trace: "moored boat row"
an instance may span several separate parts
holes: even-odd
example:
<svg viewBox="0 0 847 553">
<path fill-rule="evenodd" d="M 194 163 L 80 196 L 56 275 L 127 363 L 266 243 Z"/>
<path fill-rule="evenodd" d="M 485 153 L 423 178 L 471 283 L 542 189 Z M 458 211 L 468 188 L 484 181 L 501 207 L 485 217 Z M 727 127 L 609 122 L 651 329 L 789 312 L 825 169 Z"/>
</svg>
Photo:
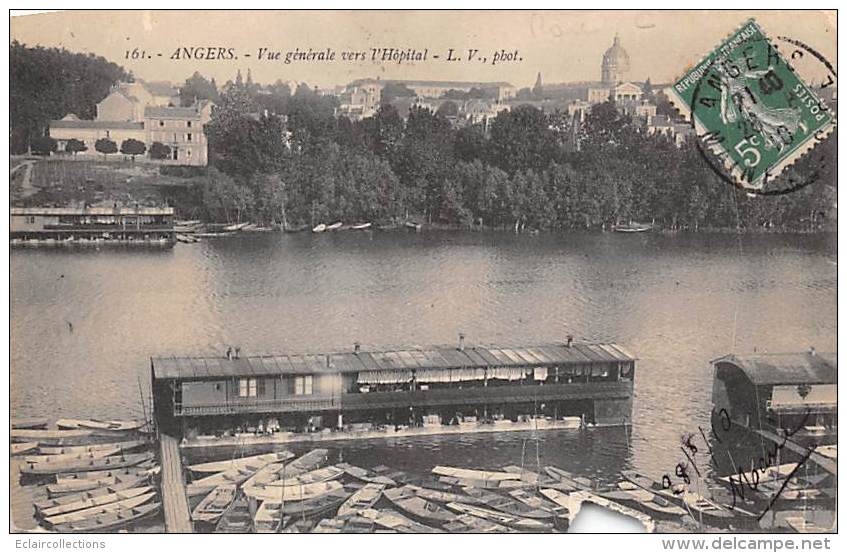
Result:
<svg viewBox="0 0 847 553">
<path fill-rule="evenodd" d="M 52 429 L 40 420 L 12 423 L 10 451 L 22 481 L 32 488 L 32 501 L 35 519 L 42 530 L 65 533 L 108 532 L 135 526 L 160 512 L 161 504 L 157 501 L 156 478 L 158 471 L 145 422 L 87 419 L 60 419 Z"/>
</svg>

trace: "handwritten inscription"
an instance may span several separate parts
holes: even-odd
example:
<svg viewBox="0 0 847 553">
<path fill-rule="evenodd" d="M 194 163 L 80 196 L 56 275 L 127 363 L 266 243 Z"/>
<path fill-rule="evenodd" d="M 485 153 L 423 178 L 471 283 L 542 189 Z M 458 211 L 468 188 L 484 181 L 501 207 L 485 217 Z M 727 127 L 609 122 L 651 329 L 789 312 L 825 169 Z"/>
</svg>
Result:
<svg viewBox="0 0 847 553">
<path fill-rule="evenodd" d="M 734 462 L 728 451 L 727 455 L 731 468 L 729 479 L 732 502 L 727 508 L 735 509 L 739 499 L 745 501 L 747 492 L 758 492 L 761 477 L 778 464 L 780 453 L 786 446 L 789 439 L 805 426 L 810 413 L 807 409 L 800 423 L 792 429 L 784 429 L 781 442 L 775 442 L 757 459 L 755 468 L 749 472 Z M 662 478 L 662 488 L 678 495 L 683 494 L 692 482 L 692 471 L 699 479 L 702 475 L 697 460 L 698 454 L 706 453 L 718 467 L 720 463 L 716 453 L 712 448 L 703 428 L 698 426 L 698 433 L 692 433 L 683 437 L 681 449 L 685 459 L 676 464 L 673 474 L 665 474 Z M 723 436 L 729 434 L 734 426 L 727 410 L 721 409 L 712 413 L 711 433 L 718 444 L 723 442 Z M 807 450 L 792 471 L 783 481 L 779 490 L 771 496 L 770 501 L 766 507 L 758 516 L 760 520 L 772 507 L 790 481 L 813 453 L 815 448 L 813 447 Z M 697 447 L 700 440 L 702 437 L 702 447 Z"/>
</svg>

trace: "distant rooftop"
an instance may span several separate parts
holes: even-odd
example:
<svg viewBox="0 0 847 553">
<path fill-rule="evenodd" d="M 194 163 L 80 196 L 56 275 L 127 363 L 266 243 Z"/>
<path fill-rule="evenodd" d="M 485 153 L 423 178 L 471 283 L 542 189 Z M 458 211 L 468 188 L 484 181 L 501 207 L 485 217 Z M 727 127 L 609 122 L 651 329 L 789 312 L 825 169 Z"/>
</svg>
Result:
<svg viewBox="0 0 847 553">
<path fill-rule="evenodd" d="M 711 361 L 713 365 L 726 364 L 734 365 L 744 372 L 754 385 L 833 384 L 837 383 L 837 353 L 809 352 L 785 353 L 742 355 L 731 354 Z"/>
<path fill-rule="evenodd" d="M 152 94 L 158 96 L 177 96 L 179 93 L 178 89 L 173 86 L 169 81 L 140 81 L 147 90 Z"/>
<path fill-rule="evenodd" d="M 83 120 L 79 119 L 74 120 L 65 118 L 61 120 L 53 120 L 49 122 L 49 128 L 56 128 L 87 129 L 143 130 L 145 125 L 141 122 L 118 121 Z"/>
<path fill-rule="evenodd" d="M 540 346 L 515 348 L 469 347 L 462 349 L 451 347 L 374 352 L 367 351 L 324 354 L 276 354 L 228 359 L 224 357 L 155 357 L 151 359 L 155 379 L 186 379 L 227 378 L 241 376 L 277 376 L 283 374 L 316 374 L 320 373 L 436 369 L 457 369 L 498 367 L 556 366 L 635 361 L 635 357 L 619 345 L 611 344 L 553 344 Z"/>
<path fill-rule="evenodd" d="M 147 106 L 144 110 L 144 114 L 145 118 L 158 118 L 162 119 L 175 118 L 179 119 L 190 118 L 199 118 L 199 112 L 197 107 L 180 107 L 158 106 Z"/>
<path fill-rule="evenodd" d="M 22 216 L 33 215 L 58 216 L 63 215 L 147 215 L 174 215 L 174 207 L 150 207 L 141 206 L 137 208 L 124 206 L 116 208 L 110 207 L 39 207 L 10 207 L 10 214 Z"/>
</svg>

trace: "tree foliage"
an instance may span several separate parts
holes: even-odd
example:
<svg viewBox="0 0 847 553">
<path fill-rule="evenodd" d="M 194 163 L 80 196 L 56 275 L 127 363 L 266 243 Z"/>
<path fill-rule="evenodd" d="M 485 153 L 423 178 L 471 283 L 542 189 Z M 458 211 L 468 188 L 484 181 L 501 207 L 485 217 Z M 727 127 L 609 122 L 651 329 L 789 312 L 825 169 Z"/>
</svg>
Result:
<svg viewBox="0 0 847 553">
<path fill-rule="evenodd" d="M 11 148 L 14 153 L 25 152 L 31 139 L 43 135 L 50 119 L 60 119 L 71 112 L 84 119 L 93 119 L 96 114 L 96 104 L 108 95 L 111 87 L 118 81 L 129 81 L 133 77 L 121 67 L 100 56 L 72 53 L 64 49 L 38 47 L 29 47 L 14 40 L 10 45 L 9 71 Z"/>
<path fill-rule="evenodd" d="M 595 106 L 582 123 L 561 112 L 547 113 L 526 104 L 501 113 L 487 123 L 454 128 L 447 118 L 449 107 L 436 113 L 413 105 L 405 122 L 393 105 L 382 105 L 374 116 L 357 121 L 334 117 L 335 98 L 320 95 L 302 82 L 293 94 L 281 83 L 262 88 L 237 80 L 225 87 L 207 130 L 212 162 L 218 172 L 201 194 L 209 218 L 224 220 L 241 218 L 296 227 L 338 220 L 385 222 L 409 218 L 453 225 L 518 229 L 573 230 L 598 229 L 629 220 L 646 221 L 668 229 L 739 228 L 818 228 L 825 223 L 835 197 L 834 163 L 824 164 L 820 159 L 835 159 L 834 135 L 787 171 L 796 180 L 813 175 L 817 183 L 786 197 L 749 197 L 720 179 L 711 169 L 693 140 L 678 146 L 664 135 L 649 135 L 609 101 Z M 266 105 L 275 105 L 280 111 L 264 112 Z"/>
<path fill-rule="evenodd" d="M 138 140 L 130 138 L 123 141 L 120 148 L 120 152 L 126 155 L 130 155 L 133 161 L 135 160 L 135 156 L 142 155 L 146 152 L 146 144 Z"/>
<path fill-rule="evenodd" d="M 109 139 L 105 138 L 99 138 L 95 143 L 95 150 L 103 155 L 116 153 L 118 151 L 117 144 L 113 141 Z"/>
<path fill-rule="evenodd" d="M 75 155 L 76 153 L 81 152 L 87 151 L 88 149 L 84 142 L 78 139 L 72 138 L 66 142 L 65 151 Z"/>
<path fill-rule="evenodd" d="M 41 136 L 32 139 L 30 142 L 31 149 L 33 154 L 46 156 L 49 155 L 57 150 L 57 141 L 49 136 Z"/>
<path fill-rule="evenodd" d="M 169 146 L 160 142 L 153 142 L 149 149 L 149 156 L 153 159 L 159 160 L 163 160 L 169 158 L 171 151 Z"/>
</svg>

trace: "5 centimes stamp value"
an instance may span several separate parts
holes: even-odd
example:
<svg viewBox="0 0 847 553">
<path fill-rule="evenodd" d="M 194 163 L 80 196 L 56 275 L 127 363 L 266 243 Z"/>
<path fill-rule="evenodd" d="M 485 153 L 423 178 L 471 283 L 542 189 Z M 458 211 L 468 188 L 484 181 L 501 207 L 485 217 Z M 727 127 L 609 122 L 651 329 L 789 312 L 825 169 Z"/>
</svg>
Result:
<svg viewBox="0 0 847 553">
<path fill-rule="evenodd" d="M 812 149 L 834 129 L 835 117 L 827 105 L 821 101 L 783 56 L 776 45 L 767 37 L 756 21 L 751 19 L 728 37 L 668 89 L 668 95 L 679 111 L 690 120 L 702 145 L 714 154 L 731 182 L 752 193 L 769 193 L 768 183 L 779 176 L 782 171 Z"/>
</svg>

